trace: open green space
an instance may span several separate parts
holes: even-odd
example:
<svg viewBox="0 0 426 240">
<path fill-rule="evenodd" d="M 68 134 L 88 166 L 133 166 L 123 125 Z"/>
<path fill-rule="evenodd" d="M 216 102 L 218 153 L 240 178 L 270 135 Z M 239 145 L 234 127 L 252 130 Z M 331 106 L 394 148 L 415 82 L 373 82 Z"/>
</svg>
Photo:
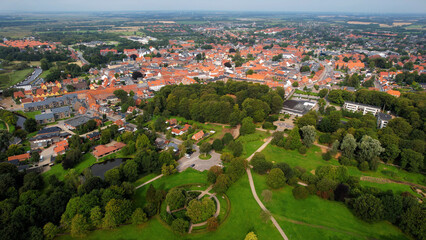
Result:
<svg viewBox="0 0 426 240">
<path fill-rule="evenodd" d="M 83 160 L 73 168 L 78 173 L 82 173 L 84 169 L 85 169 L 96 163 L 96 159 L 92 154 L 88 153 L 87 153 L 83 155 Z M 59 180 L 63 180 L 68 170 L 64 170 L 62 166 L 62 164 L 57 164 L 53 166 L 52 165 L 51 169 L 41 175 L 45 178 L 46 178 L 52 175 L 55 175 Z"/>
<path fill-rule="evenodd" d="M 337 160 L 333 158 L 329 161 L 323 160 L 321 156 L 321 149 L 315 145 L 310 148 L 306 154 L 302 155 L 296 150 L 286 150 L 270 144 L 262 151 L 268 161 L 281 162 L 285 162 L 291 166 L 300 166 L 309 171 L 313 170 L 322 165 L 340 165 Z M 411 173 L 393 166 L 383 164 L 379 164 L 378 171 L 368 171 L 362 172 L 357 167 L 351 166 L 347 166 L 349 175 L 360 177 L 365 176 L 380 178 L 384 178 L 415 183 L 421 185 L 425 185 L 425 176 L 419 173 Z"/>
<path fill-rule="evenodd" d="M 172 239 L 205 239 L 209 240 L 226 239 L 243 239 L 248 232 L 254 231 L 260 239 L 281 239 L 280 234 L 270 222 L 266 223 L 261 220 L 260 213 L 261 210 L 254 199 L 251 193 L 247 176 L 243 176 L 240 180 L 233 184 L 227 192 L 227 195 L 231 203 L 229 216 L 224 221 L 215 232 L 204 233 L 204 231 L 183 236 L 175 235 L 166 224 L 159 220 L 158 216 L 151 219 L 146 223 L 140 226 L 130 225 L 122 226 L 113 230 L 98 230 L 89 234 L 85 239 L 153 239 L 159 240 Z M 197 183 L 206 183 L 206 172 L 201 173 L 193 169 L 189 169 L 184 172 L 161 178 L 153 182 L 153 186 L 167 189 L 184 184 Z M 145 196 L 148 186 L 145 186 L 137 190 L 135 200 L 138 205 L 143 205 Z M 71 236 L 63 236 L 59 239 L 71 239 Z M 219 197 L 221 203 L 225 200 Z"/>
<path fill-rule="evenodd" d="M 29 68 L 27 69 L 19 70 L 7 73 L 0 74 L 0 89 L 4 89 L 16 84 L 22 81 L 32 72 L 33 72 L 33 68 Z"/>
<path fill-rule="evenodd" d="M 41 111 L 39 110 L 35 111 L 29 112 L 19 111 L 16 112 L 26 117 L 27 118 L 35 118 L 35 116 L 41 114 Z"/>
<path fill-rule="evenodd" d="M 271 135 L 270 134 L 270 133 L 262 131 L 257 130 L 255 133 L 237 137 L 239 138 L 237 140 L 243 144 L 243 152 L 242 157 L 247 158 L 255 152 L 258 148 L 264 144 L 264 139 Z"/>
<path fill-rule="evenodd" d="M 306 199 L 302 200 L 296 200 L 292 194 L 292 187 L 287 186 L 278 190 L 273 190 L 273 195 L 272 200 L 264 204 L 268 208 L 285 231 L 289 221 L 293 220 L 312 225 L 308 226 L 294 223 L 288 237 L 291 239 L 318 239 L 314 236 L 334 236 L 338 239 L 408 239 L 399 229 L 388 222 L 384 221 L 376 223 L 368 223 L 361 220 L 354 216 L 350 210 L 341 202 L 331 201 L 322 199 L 317 196 L 310 196 Z M 258 195 L 261 196 L 262 191 L 267 188 L 265 177 L 254 173 L 253 177 Z M 304 231 L 298 231 L 302 228 L 307 229 Z M 319 238 L 324 240 L 324 237 Z"/>
</svg>

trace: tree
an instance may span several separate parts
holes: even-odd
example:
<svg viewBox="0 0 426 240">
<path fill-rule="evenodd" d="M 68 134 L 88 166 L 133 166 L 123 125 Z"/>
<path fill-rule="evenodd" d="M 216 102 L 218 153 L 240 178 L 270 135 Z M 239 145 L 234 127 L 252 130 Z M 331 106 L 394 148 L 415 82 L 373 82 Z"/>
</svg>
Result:
<svg viewBox="0 0 426 240">
<path fill-rule="evenodd" d="M 293 188 L 292 192 L 295 199 L 299 200 L 304 199 L 306 199 L 309 195 L 309 191 L 305 188 L 307 187 L 302 186 L 298 186 L 294 188 Z"/>
<path fill-rule="evenodd" d="M 213 184 L 215 183 L 218 176 L 224 173 L 223 172 L 223 171 L 221 167 L 215 165 L 210 168 L 208 172 L 207 177 L 208 182 L 212 183 Z"/>
<path fill-rule="evenodd" d="M 273 136 L 272 141 L 271 139 L 271 144 L 278 146 L 283 146 L 284 144 L 284 137 L 283 132 L 277 131 L 275 132 L 274 132 L 272 136 Z"/>
<path fill-rule="evenodd" d="M 316 131 L 314 126 L 305 126 L 299 129 L 302 131 L 303 137 L 303 143 L 304 143 L 306 147 L 310 147 L 313 143 L 315 141 L 316 135 Z"/>
<path fill-rule="evenodd" d="M 256 129 L 256 125 L 253 123 L 253 119 L 251 117 L 247 117 L 243 119 L 242 122 L 240 130 L 240 134 L 242 135 L 246 135 L 249 134 L 254 133 Z"/>
<path fill-rule="evenodd" d="M 228 147 L 229 149 L 235 157 L 237 157 L 241 155 L 243 151 L 243 146 L 241 142 L 239 141 L 232 141 L 229 145 Z"/>
<path fill-rule="evenodd" d="M 255 154 L 251 160 L 251 163 L 255 172 L 259 174 L 264 174 L 269 170 L 272 168 L 273 164 L 270 162 L 266 161 L 265 156 L 262 154 L 264 153 L 257 152 Z"/>
<path fill-rule="evenodd" d="M 205 156 L 210 152 L 211 148 L 211 144 L 207 142 L 203 142 L 200 147 L 200 152 L 205 154 Z"/>
<path fill-rule="evenodd" d="M 424 208 L 421 208 L 418 204 L 411 207 L 401 215 L 401 221 L 399 225 L 400 227 L 403 231 L 408 233 L 413 236 L 417 239 L 425 239 L 426 219 L 426 212 Z"/>
<path fill-rule="evenodd" d="M 220 139 L 216 139 L 213 141 L 212 148 L 216 151 L 221 151 L 223 148 L 223 144 L 221 140 Z"/>
<path fill-rule="evenodd" d="M 361 161 L 369 161 L 369 162 L 381 154 L 384 150 L 385 149 L 381 147 L 381 142 L 375 139 L 374 139 L 367 135 L 364 135 L 358 145 L 359 151 L 358 150 L 358 155 Z"/>
<path fill-rule="evenodd" d="M 417 172 L 423 168 L 424 160 L 424 156 L 420 153 L 417 152 L 410 149 L 404 149 L 401 154 L 401 167 L 408 170 L 413 172 Z"/>
<path fill-rule="evenodd" d="M 123 172 L 124 176 L 129 182 L 134 182 L 136 179 L 137 181 L 138 173 L 138 164 L 133 160 L 127 160 L 123 168 Z"/>
<path fill-rule="evenodd" d="M 105 177 L 105 181 L 112 185 L 117 185 L 121 184 L 121 177 L 120 170 L 118 168 L 114 168 L 105 172 L 104 177 Z"/>
<path fill-rule="evenodd" d="M 188 231 L 187 230 L 189 226 L 189 222 L 181 218 L 176 218 L 172 223 L 171 227 L 172 229 L 175 233 L 183 234 Z"/>
<path fill-rule="evenodd" d="M 27 118 L 24 123 L 24 127 L 27 132 L 31 133 L 37 131 L 37 123 L 35 119 L 33 118 Z"/>
<path fill-rule="evenodd" d="M 249 232 L 246 236 L 244 240 L 258 240 L 258 239 L 255 233 L 253 232 Z"/>
<path fill-rule="evenodd" d="M 91 223 L 94 228 L 101 228 L 102 226 L 102 222 L 103 214 L 100 207 L 99 206 L 95 206 L 95 207 L 91 209 L 90 215 L 90 219 Z"/>
<path fill-rule="evenodd" d="M 290 150 L 298 149 L 302 144 L 300 140 L 299 128 L 297 127 L 296 127 L 292 129 L 287 138 L 284 144 L 284 147 L 287 149 L 292 149 Z"/>
<path fill-rule="evenodd" d="M 211 217 L 211 216 L 215 213 L 216 209 L 215 205 L 212 199 L 208 198 L 203 198 L 201 201 L 197 199 L 194 199 L 189 202 L 187 209 L 186 215 L 190 218 L 193 223 L 196 223 L 204 221 Z"/>
<path fill-rule="evenodd" d="M 268 186 L 274 189 L 277 189 L 282 187 L 285 185 L 286 179 L 282 170 L 278 168 L 275 168 L 270 171 L 266 178 L 266 182 Z"/>
<path fill-rule="evenodd" d="M 131 217 L 132 213 L 132 205 L 131 201 L 124 199 L 112 199 L 106 204 L 105 209 L 105 216 L 103 220 L 103 226 L 106 228 L 111 228 L 123 223 L 124 222 Z"/>
<path fill-rule="evenodd" d="M 73 218 L 71 224 L 71 236 L 76 237 L 82 237 L 86 235 L 89 229 L 89 225 L 86 220 L 86 219 L 83 215 L 79 214 L 76 214 Z"/>
<path fill-rule="evenodd" d="M 383 205 L 380 199 L 370 194 L 364 194 L 355 199 L 353 203 L 353 206 L 355 214 L 356 215 L 365 221 L 370 222 L 375 222 L 381 220 L 383 215 Z"/>
<path fill-rule="evenodd" d="M 216 217 L 212 217 L 208 219 L 207 222 L 207 230 L 210 231 L 214 231 L 218 228 L 219 224 L 218 219 Z"/>
<path fill-rule="evenodd" d="M 397 135 L 402 138 L 408 138 L 409 134 L 411 133 L 412 129 L 411 125 L 404 119 L 399 117 L 392 119 L 388 122 L 387 127 L 393 130 L 393 132 Z"/>
<path fill-rule="evenodd" d="M 292 85 L 293 87 L 297 88 L 299 85 L 299 83 L 297 82 L 293 82 Z"/>
<path fill-rule="evenodd" d="M 168 206 L 169 206 L 171 210 L 174 210 L 182 208 L 184 206 L 186 198 L 184 194 L 184 190 L 181 188 L 173 188 L 167 193 L 166 198 L 166 202 Z"/>
<path fill-rule="evenodd" d="M 305 65 L 300 68 L 300 72 L 310 72 L 310 67 L 307 65 Z"/>
<path fill-rule="evenodd" d="M 318 94 L 319 94 L 320 98 L 324 98 L 328 93 L 328 89 L 324 89 L 326 88 L 322 89 L 321 89 Z"/>
<path fill-rule="evenodd" d="M 357 146 L 356 141 L 352 134 L 347 134 L 342 141 L 340 148 L 342 151 L 343 156 L 350 158 L 352 158 L 355 150 Z"/>
<path fill-rule="evenodd" d="M 148 219 L 146 213 L 140 208 L 136 208 L 132 215 L 131 220 L 132 224 L 139 225 L 147 221 Z"/>
<path fill-rule="evenodd" d="M 230 186 L 231 185 L 231 181 L 228 175 L 226 174 L 222 174 L 218 176 L 216 182 L 214 186 L 214 192 L 215 190 L 218 194 L 222 194 L 226 192 Z"/>
<path fill-rule="evenodd" d="M 50 222 L 46 223 L 43 228 L 43 233 L 46 238 L 47 239 L 49 240 L 54 239 L 54 238 L 59 231 L 57 226 Z"/>
<path fill-rule="evenodd" d="M 231 133 L 225 133 L 222 139 L 223 145 L 227 145 L 229 143 L 234 140 L 234 139 Z"/>
</svg>

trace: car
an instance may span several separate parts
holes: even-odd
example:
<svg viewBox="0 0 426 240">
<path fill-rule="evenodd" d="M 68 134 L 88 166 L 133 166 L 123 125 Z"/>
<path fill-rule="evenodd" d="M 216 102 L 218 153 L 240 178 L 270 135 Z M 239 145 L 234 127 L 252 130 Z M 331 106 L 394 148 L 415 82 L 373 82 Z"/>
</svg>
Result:
<svg viewBox="0 0 426 240">
<path fill-rule="evenodd" d="M 195 165 L 196 164 L 191 164 L 190 166 L 192 169 Z"/>
<path fill-rule="evenodd" d="M 189 158 L 192 156 L 186 153 L 185 156 L 185 157 L 189 159 Z"/>
</svg>

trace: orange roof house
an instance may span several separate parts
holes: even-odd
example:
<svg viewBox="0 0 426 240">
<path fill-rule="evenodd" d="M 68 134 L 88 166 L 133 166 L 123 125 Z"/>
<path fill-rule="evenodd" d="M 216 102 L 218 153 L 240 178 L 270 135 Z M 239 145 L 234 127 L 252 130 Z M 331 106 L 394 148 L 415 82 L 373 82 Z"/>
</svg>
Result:
<svg viewBox="0 0 426 240">
<path fill-rule="evenodd" d="M 91 153 L 97 158 L 99 158 L 114 152 L 116 152 L 123 148 L 123 147 L 127 145 L 121 142 L 117 142 L 111 146 L 101 145 L 99 145 L 95 147 L 93 152 Z"/>
<path fill-rule="evenodd" d="M 57 154 L 61 154 L 65 153 L 65 151 L 68 147 L 69 145 L 67 140 L 63 140 L 61 141 L 57 143 L 56 142 L 56 147 L 54 148 L 54 152 Z"/>
<path fill-rule="evenodd" d="M 13 95 L 15 99 L 18 98 L 24 98 L 25 96 L 23 92 L 21 91 L 17 91 L 16 93 L 15 91 Z"/>
<path fill-rule="evenodd" d="M 31 155 L 30 157 L 30 153 L 24 153 L 26 154 L 22 154 L 8 157 L 8 161 L 10 161 L 17 160 L 21 162 L 22 161 L 24 161 L 30 159 Z"/>
<path fill-rule="evenodd" d="M 197 141 L 201 139 L 204 135 L 204 133 L 202 130 L 198 132 L 192 136 L 192 139 Z"/>
<path fill-rule="evenodd" d="M 400 97 L 401 93 L 398 91 L 393 90 L 389 90 L 385 92 L 391 95 L 396 97 Z"/>
</svg>

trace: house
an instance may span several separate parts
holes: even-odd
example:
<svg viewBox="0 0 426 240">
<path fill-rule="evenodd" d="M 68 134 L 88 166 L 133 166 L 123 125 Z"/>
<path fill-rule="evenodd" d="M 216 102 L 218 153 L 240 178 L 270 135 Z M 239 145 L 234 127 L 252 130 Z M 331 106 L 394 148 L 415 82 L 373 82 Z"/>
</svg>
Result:
<svg viewBox="0 0 426 240">
<path fill-rule="evenodd" d="M 364 104 L 347 101 L 346 101 L 343 106 L 345 110 L 351 111 L 354 112 L 358 111 L 362 111 L 364 116 L 367 113 L 371 113 L 374 115 L 376 115 L 379 111 L 380 113 L 380 108 L 375 106 Z"/>
<path fill-rule="evenodd" d="M 280 113 L 293 115 L 301 117 L 307 113 L 316 106 L 317 103 L 315 101 L 297 100 L 287 100 L 283 103 L 283 107 Z"/>
<path fill-rule="evenodd" d="M 401 93 L 398 91 L 393 90 L 389 90 L 385 92 L 391 95 L 396 97 L 400 97 Z"/>
<path fill-rule="evenodd" d="M 100 132 L 92 132 L 94 133 L 87 134 L 87 138 L 91 141 L 98 140 L 100 137 Z"/>
<path fill-rule="evenodd" d="M 25 98 L 25 96 L 23 92 L 21 91 L 17 91 L 13 93 L 14 98 L 16 99 L 21 98 Z"/>
<path fill-rule="evenodd" d="M 177 119 L 170 119 L 166 122 L 168 122 L 170 126 L 174 126 L 177 125 Z"/>
<path fill-rule="evenodd" d="M 388 123 L 392 118 L 392 116 L 391 115 L 379 112 L 377 115 L 377 125 L 379 129 L 386 127 Z"/>
<path fill-rule="evenodd" d="M 53 143 L 58 142 L 62 139 L 64 139 L 71 135 L 70 134 L 66 132 L 65 133 L 61 133 L 62 129 L 58 127 L 52 127 L 48 128 L 45 128 L 39 131 L 36 136 L 33 137 L 29 139 L 31 149 L 38 149 L 43 147 L 47 147 L 48 145 Z"/>
<path fill-rule="evenodd" d="M 122 149 L 126 144 L 119 142 L 117 142 L 109 146 L 103 145 L 97 145 L 92 153 L 96 158 L 99 158 L 107 155 L 118 151 Z"/>
<path fill-rule="evenodd" d="M 54 115 L 55 119 L 60 119 L 67 118 L 71 116 L 71 110 L 69 106 L 67 106 L 63 107 L 55 108 L 51 109 L 51 111 Z"/>
<path fill-rule="evenodd" d="M 78 127 L 88 122 L 88 121 L 92 119 L 86 116 L 79 116 L 68 120 L 64 122 L 64 124 L 67 128 L 71 130 L 75 130 Z"/>
<path fill-rule="evenodd" d="M 54 149 L 54 153 L 55 151 L 56 155 L 64 154 L 66 150 L 67 148 L 68 150 L 69 145 L 67 140 L 63 140 L 61 141 L 56 143 L 56 147 Z"/>
<path fill-rule="evenodd" d="M 14 161 L 18 160 L 20 162 L 25 161 L 29 159 L 30 159 L 31 155 L 30 157 L 30 153 L 24 153 L 26 154 L 22 154 L 8 157 L 8 161 Z"/>
<path fill-rule="evenodd" d="M 179 136 L 183 134 L 184 133 L 180 130 L 176 128 L 173 128 L 171 132 L 173 135 L 178 135 Z"/>
<path fill-rule="evenodd" d="M 203 139 L 204 133 L 202 130 L 196 133 L 192 136 L 192 139 L 196 141 L 200 140 L 202 137 Z"/>
<path fill-rule="evenodd" d="M 43 114 L 40 114 L 35 116 L 35 120 L 36 120 L 38 124 L 45 124 L 55 122 L 55 118 L 53 113 L 47 113 Z"/>
</svg>

